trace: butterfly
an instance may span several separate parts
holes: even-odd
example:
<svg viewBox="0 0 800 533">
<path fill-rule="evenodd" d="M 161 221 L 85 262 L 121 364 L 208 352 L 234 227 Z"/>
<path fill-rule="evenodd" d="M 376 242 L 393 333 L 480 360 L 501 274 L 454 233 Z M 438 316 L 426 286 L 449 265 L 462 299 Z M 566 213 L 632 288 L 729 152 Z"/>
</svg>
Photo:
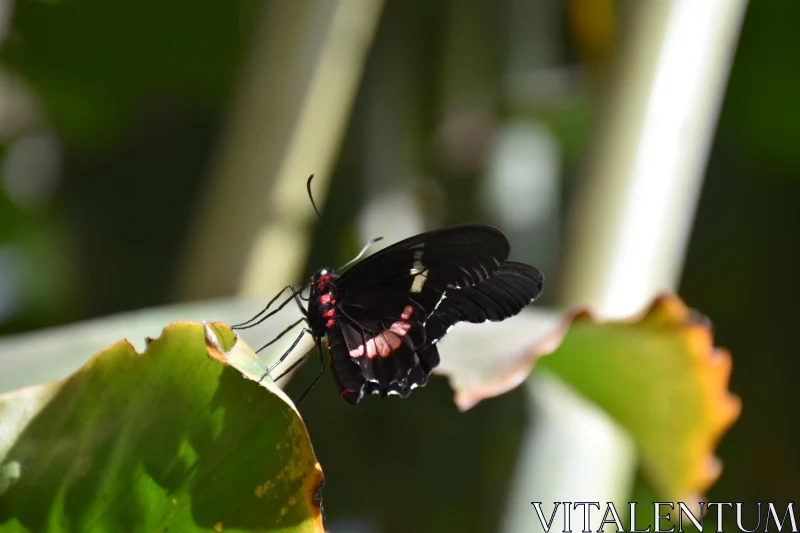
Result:
<svg viewBox="0 0 800 533">
<path fill-rule="evenodd" d="M 408 396 L 413 389 L 424 386 L 430 373 L 440 362 L 437 343 L 457 322 L 501 321 L 517 314 L 541 295 L 544 277 L 536 267 L 507 260 L 511 245 L 498 228 L 482 224 L 463 224 L 422 233 L 401 241 L 359 261 L 378 238 L 368 242 L 354 259 L 338 269 L 326 268 L 316 271 L 308 284 L 299 290 L 289 284 L 253 318 L 231 328 L 241 330 L 256 326 L 277 313 L 291 301 L 296 301 L 304 316 L 256 351 L 263 351 L 303 321 L 307 324 L 288 349 L 262 376 L 262 380 L 287 358 L 307 333 L 314 336 L 322 370 L 296 403 L 300 402 L 319 380 L 325 369 L 321 342 L 324 338 L 328 346 L 329 364 L 341 397 L 350 404 L 356 404 L 369 394 Z M 322 221 L 311 191 L 312 174 L 307 181 L 308 195 L 317 217 Z M 271 312 L 267 312 L 287 289 L 293 294 Z M 304 361 L 307 354 L 274 379 L 279 380 Z M 307 309 L 303 306 L 301 293 L 310 286 Z"/>
<path fill-rule="evenodd" d="M 311 279 L 308 309 L 302 307 L 298 291 L 290 286 L 308 325 L 279 362 L 287 356 L 305 333 L 315 338 L 321 359 L 321 339 L 327 340 L 330 367 L 341 397 L 350 404 L 356 404 L 369 394 L 408 396 L 413 389 L 424 386 L 430 373 L 440 362 L 437 343 L 457 322 L 501 321 L 517 314 L 542 294 L 543 274 L 533 266 L 507 260 L 510 250 L 509 242 L 501 231 L 489 225 L 464 224 L 426 232 L 401 241 L 364 259 L 342 273 L 330 268 L 318 270 Z M 363 255 L 372 240 L 355 260 Z"/>
</svg>

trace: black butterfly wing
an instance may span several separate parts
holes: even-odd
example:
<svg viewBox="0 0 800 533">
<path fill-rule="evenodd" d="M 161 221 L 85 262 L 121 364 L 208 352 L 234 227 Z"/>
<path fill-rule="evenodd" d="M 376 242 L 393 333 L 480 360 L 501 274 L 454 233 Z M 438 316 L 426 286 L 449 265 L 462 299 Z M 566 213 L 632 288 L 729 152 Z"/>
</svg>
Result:
<svg viewBox="0 0 800 533">
<path fill-rule="evenodd" d="M 332 369 L 342 396 L 350 403 L 358 403 L 365 393 L 376 391 L 382 395 L 393 393 L 407 396 L 412 388 L 424 385 L 428 374 L 422 370 L 418 353 L 425 345 L 425 334 L 424 323 L 426 316 L 424 309 L 410 299 L 402 292 L 384 288 L 373 288 L 368 291 L 351 292 L 351 299 L 337 307 L 337 325 L 329 332 Z"/>
<path fill-rule="evenodd" d="M 337 281 L 339 325 L 331 345 L 335 373 L 340 373 L 339 382 L 347 375 L 350 383 L 359 385 L 358 396 L 346 396 L 344 391 L 354 388 L 339 386 L 347 400 L 356 403 L 366 393 L 376 392 L 383 396 L 392 392 L 406 397 L 412 388 L 424 385 L 431 370 L 439 364 L 439 356 L 435 344 L 452 325 L 460 321 L 479 322 L 486 320 L 502 320 L 516 314 L 540 294 L 542 285 L 542 274 L 532 266 L 506 261 L 510 247 L 503 233 L 491 226 L 471 224 L 446 228 L 411 237 L 379 252 L 354 266 Z M 360 383 L 356 371 L 362 375 Z"/>
<path fill-rule="evenodd" d="M 510 246 L 504 234 L 492 226 L 477 224 L 465 224 L 435 230 L 406 239 L 382 250 L 357 264 L 341 276 L 337 284 L 339 292 L 345 300 L 353 301 L 348 295 L 354 290 L 363 292 L 376 288 L 386 288 L 406 293 L 430 314 L 447 288 L 470 287 L 488 278 L 508 257 Z"/>
<path fill-rule="evenodd" d="M 444 298 L 425 323 L 427 342 L 432 344 L 441 339 L 452 326 L 459 322 L 480 323 L 486 321 L 501 321 L 517 314 L 535 300 L 542 292 L 544 279 L 542 273 L 534 267 L 519 262 L 506 261 L 487 279 L 471 287 L 447 291 Z"/>
</svg>

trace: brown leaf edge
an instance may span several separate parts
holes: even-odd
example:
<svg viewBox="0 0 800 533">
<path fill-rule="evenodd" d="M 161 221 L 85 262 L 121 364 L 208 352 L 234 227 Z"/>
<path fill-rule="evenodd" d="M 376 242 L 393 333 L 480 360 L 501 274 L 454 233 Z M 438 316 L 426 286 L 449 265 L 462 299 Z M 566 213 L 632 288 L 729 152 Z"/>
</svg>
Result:
<svg viewBox="0 0 800 533">
<path fill-rule="evenodd" d="M 713 329 L 711 321 L 696 310 L 689 308 L 678 295 L 668 293 L 657 296 L 647 309 L 627 319 L 607 321 L 597 319 L 591 311 L 582 308 L 572 315 L 572 325 L 583 322 L 599 324 L 606 323 L 647 325 L 658 327 L 674 327 L 688 343 L 688 352 L 693 358 L 701 384 L 704 398 L 703 405 L 697 407 L 704 409 L 708 417 L 709 425 L 704 436 L 695 440 L 693 448 L 690 452 L 698 458 L 690 478 L 684 481 L 684 486 L 692 488 L 690 493 L 681 495 L 679 499 L 686 502 L 700 501 L 705 493 L 718 478 L 722 471 L 721 461 L 713 454 L 719 442 L 741 414 L 742 403 L 740 398 L 728 390 L 732 368 L 732 357 L 727 349 L 714 346 Z"/>
<path fill-rule="evenodd" d="M 623 320 L 601 320 L 587 308 L 578 308 L 566 313 L 562 322 L 547 334 L 541 337 L 518 356 L 499 374 L 488 381 L 468 390 L 455 390 L 455 403 L 463 413 L 481 401 L 507 392 L 525 381 L 541 357 L 555 352 L 572 326 L 579 323 L 602 324 L 638 324 L 675 328 L 688 344 L 688 350 L 698 371 L 704 403 L 700 407 L 708 414 L 709 426 L 701 437 L 695 440 L 691 453 L 698 458 L 690 478 L 685 481 L 684 486 L 692 488 L 692 493 L 684 495 L 686 501 L 696 501 L 717 479 L 721 473 L 721 463 L 713 453 L 722 437 L 738 418 L 741 411 L 741 399 L 729 391 L 729 384 L 732 367 L 732 358 L 728 350 L 714 346 L 712 323 L 700 313 L 686 306 L 680 297 L 674 294 L 663 294 L 654 299 L 650 306 L 643 311 Z"/>
</svg>

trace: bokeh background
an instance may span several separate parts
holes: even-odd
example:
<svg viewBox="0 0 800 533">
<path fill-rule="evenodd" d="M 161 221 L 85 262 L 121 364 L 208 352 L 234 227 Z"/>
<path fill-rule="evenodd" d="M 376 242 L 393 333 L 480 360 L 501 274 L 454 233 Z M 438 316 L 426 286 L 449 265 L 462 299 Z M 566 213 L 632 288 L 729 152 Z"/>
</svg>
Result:
<svg viewBox="0 0 800 533">
<path fill-rule="evenodd" d="M 340 264 L 355 254 L 367 238 L 383 235 L 390 242 L 426 229 L 463 221 L 484 221 L 502 226 L 511 239 L 514 258 L 538 265 L 547 275 L 546 305 L 568 305 L 566 272 L 576 267 L 569 236 L 591 202 L 583 193 L 602 154 L 610 113 L 618 111 L 620 75 L 635 46 L 657 46 L 641 28 L 657 23 L 672 2 L 513 0 L 428 0 L 263 2 L 254 0 L 114 3 L 95 0 L 26 0 L 0 3 L 0 334 L 11 335 L 121 312 L 213 297 L 267 298 L 288 281 L 298 281 L 331 262 L 329 246 L 306 197 L 305 179 L 316 172 L 315 193 Z M 730 39 L 719 46 L 721 102 L 711 101 L 686 130 L 711 126 L 711 151 L 700 150 L 699 174 L 681 187 L 699 187 L 699 204 L 688 199 L 675 226 L 685 226 L 688 242 L 664 261 L 676 263 L 681 298 L 713 320 L 716 344 L 730 348 L 734 361 L 731 389 L 743 399 L 743 415 L 718 447 L 725 471 L 710 492 L 709 501 L 786 502 L 796 497 L 800 476 L 798 399 L 793 387 L 800 368 L 796 345 L 798 283 L 796 249 L 800 215 L 800 74 L 796 33 L 800 4 L 789 0 L 748 4 L 730 1 Z M 502 521 L 523 427 L 530 414 L 519 390 L 458 415 L 442 378 L 404 402 L 367 402 L 355 411 L 338 400 L 328 377 L 302 407 L 326 477 L 325 504 L 330 526 L 337 531 L 494 531 Z M 305 367 L 291 385 L 302 389 L 317 369 Z"/>
</svg>

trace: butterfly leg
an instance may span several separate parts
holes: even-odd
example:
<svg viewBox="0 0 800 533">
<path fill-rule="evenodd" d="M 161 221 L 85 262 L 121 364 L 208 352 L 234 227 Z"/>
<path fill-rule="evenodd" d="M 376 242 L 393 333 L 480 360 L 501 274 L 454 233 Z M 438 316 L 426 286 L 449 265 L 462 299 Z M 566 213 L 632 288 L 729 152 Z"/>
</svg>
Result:
<svg viewBox="0 0 800 533">
<path fill-rule="evenodd" d="M 284 361 L 299 343 L 306 333 L 312 333 L 308 328 L 303 328 L 303 329 L 286 352 L 274 363 L 269 367 L 265 373 L 259 380 L 259 382 L 269 375 L 276 367 Z M 299 360 L 304 360 L 306 356 L 302 356 L 304 357 Z M 278 379 L 284 375 L 284 372 Z"/>
<path fill-rule="evenodd" d="M 317 384 L 324 373 L 325 367 L 322 349 L 321 343 L 320 339 L 317 339 L 317 349 L 319 357 L 320 365 L 320 371 L 314 380 L 300 396 L 294 405 L 299 405 L 300 403 L 313 388 Z"/>
<path fill-rule="evenodd" d="M 291 289 L 294 298 L 300 310 L 304 316 L 308 317 L 308 312 L 306 308 L 302 304 L 300 296 L 303 289 L 297 291 L 294 286 L 290 284 L 288 287 Z"/>
<path fill-rule="evenodd" d="M 275 383 L 276 382 L 284 377 L 294 370 L 298 366 L 304 362 L 308 357 L 310 353 L 309 352 L 296 361 L 286 370 L 274 379 Z"/>
<path fill-rule="evenodd" d="M 274 297 L 270 301 L 265 308 L 252 318 L 242 323 L 232 326 L 231 329 L 236 329 L 241 330 L 251 328 L 260 324 L 283 309 L 290 301 L 295 300 L 300 307 L 304 315 L 307 315 L 307 311 L 303 307 L 299 297 L 303 289 L 299 291 L 291 284 L 285 287 Z M 289 288 L 292 292 L 292 296 L 283 301 L 278 308 L 268 313 L 262 317 L 277 299 Z"/>
<path fill-rule="evenodd" d="M 257 350 L 256 349 L 256 353 L 259 353 L 277 341 L 294 328 L 301 322 L 305 320 L 304 318 L 300 318 L 289 326 L 274 338 L 266 344 Z"/>
<path fill-rule="evenodd" d="M 279 293 L 268 302 L 264 309 L 263 309 L 253 317 L 246 321 L 235 325 L 230 326 L 233 329 L 246 329 L 243 327 L 255 320 L 268 310 L 271 306 L 289 287 L 287 286 L 282 289 Z"/>
</svg>

